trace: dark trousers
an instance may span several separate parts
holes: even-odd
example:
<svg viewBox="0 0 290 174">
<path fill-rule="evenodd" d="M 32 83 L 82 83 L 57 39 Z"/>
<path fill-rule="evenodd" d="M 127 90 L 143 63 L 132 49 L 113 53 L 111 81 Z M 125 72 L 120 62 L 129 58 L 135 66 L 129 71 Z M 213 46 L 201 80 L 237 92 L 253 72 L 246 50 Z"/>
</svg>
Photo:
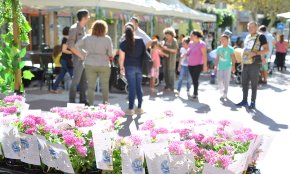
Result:
<svg viewBox="0 0 290 174">
<path fill-rule="evenodd" d="M 278 52 L 276 52 L 276 60 L 275 61 L 277 65 L 278 70 L 281 68 L 282 71 L 285 65 L 285 61 L 286 53 Z"/>
<path fill-rule="evenodd" d="M 203 65 L 198 65 L 194 66 L 187 66 L 189 67 L 189 71 L 192 79 L 192 81 L 194 88 L 194 95 L 196 95 L 197 97 L 198 93 L 199 79 L 199 78 L 201 71 L 202 73 Z"/>
<path fill-rule="evenodd" d="M 257 94 L 257 90 L 259 78 L 259 74 L 261 65 L 259 64 L 245 64 L 244 66 L 243 64 L 242 79 L 243 96 L 243 100 L 246 101 L 247 101 L 248 96 L 249 82 L 251 82 L 252 95 L 251 100 L 253 102 L 255 102 Z"/>
<path fill-rule="evenodd" d="M 57 78 L 54 84 L 53 85 L 52 89 L 55 90 L 57 90 L 58 87 L 60 82 L 64 79 L 66 73 L 70 73 L 69 74 L 72 78 L 73 74 L 73 67 L 69 67 L 68 64 L 69 63 L 65 60 L 61 59 L 60 62 L 62 66 L 60 72 L 60 73 Z"/>
<path fill-rule="evenodd" d="M 143 97 L 142 82 L 142 71 L 141 67 L 131 66 L 127 66 L 129 67 L 125 67 L 125 73 L 128 84 L 128 88 L 129 92 L 128 96 L 129 100 L 129 109 L 133 109 L 134 108 L 135 98 L 137 94 L 138 104 L 138 108 L 141 108 L 142 106 Z"/>
<path fill-rule="evenodd" d="M 86 94 L 87 86 L 87 80 L 84 67 L 83 61 L 79 60 L 77 57 L 73 57 L 73 65 L 74 65 L 72 82 L 70 87 L 69 96 L 69 102 L 71 103 L 75 103 L 76 96 L 77 90 L 78 85 L 79 85 L 80 95 L 80 103 L 84 103 L 87 102 Z"/>
</svg>

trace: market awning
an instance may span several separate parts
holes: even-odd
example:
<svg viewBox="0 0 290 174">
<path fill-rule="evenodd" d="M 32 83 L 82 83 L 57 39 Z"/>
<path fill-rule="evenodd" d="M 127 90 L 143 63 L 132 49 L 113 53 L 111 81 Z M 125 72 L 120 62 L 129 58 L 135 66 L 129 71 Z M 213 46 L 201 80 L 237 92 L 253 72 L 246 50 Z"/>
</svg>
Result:
<svg viewBox="0 0 290 174">
<path fill-rule="evenodd" d="M 278 17 L 282 17 L 285 18 L 290 19 L 290 12 L 285 12 L 287 13 L 282 13 L 277 15 Z"/>
<path fill-rule="evenodd" d="M 23 5 L 31 7 L 40 9 L 44 9 L 49 7 L 51 8 L 56 7 L 54 8 L 77 7 L 82 7 L 86 8 L 91 7 L 91 8 L 100 7 L 116 9 L 131 11 L 143 13 L 154 13 L 155 9 L 149 4 L 147 4 L 145 0 L 140 0 L 136 1 L 130 0 L 86 0 L 84 1 L 78 0 L 30 0 L 20 0 L 23 4 Z"/>
<path fill-rule="evenodd" d="M 205 22 L 215 22 L 217 18 L 213 15 L 210 15 L 200 12 L 191 9 L 183 4 L 177 0 L 161 0 L 161 2 L 154 0 L 88 0 L 84 1 L 78 0 L 60 0 L 62 1 L 56 0 L 20 0 L 23 4 L 23 5 L 39 9 L 47 9 L 47 8 L 51 9 L 56 8 L 56 9 L 68 7 L 99 7 L 117 9 L 123 10 L 143 13 L 156 15 L 177 17 L 181 18 L 197 20 Z"/>
<path fill-rule="evenodd" d="M 188 7 L 182 3 L 178 0 L 161 0 L 161 2 L 167 4 L 170 8 L 175 9 L 174 14 L 175 12 L 175 11 L 183 14 L 183 18 L 187 18 L 195 20 L 197 20 L 205 22 L 216 22 L 216 16 L 200 12 L 192 9 Z"/>
</svg>

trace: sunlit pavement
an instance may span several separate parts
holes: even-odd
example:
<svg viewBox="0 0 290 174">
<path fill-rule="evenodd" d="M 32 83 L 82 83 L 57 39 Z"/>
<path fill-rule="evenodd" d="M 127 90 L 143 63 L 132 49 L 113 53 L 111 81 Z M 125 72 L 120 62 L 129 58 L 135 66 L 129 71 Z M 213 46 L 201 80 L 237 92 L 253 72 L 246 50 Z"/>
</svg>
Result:
<svg viewBox="0 0 290 174">
<path fill-rule="evenodd" d="M 199 97 L 196 101 L 188 98 L 185 88 L 183 88 L 180 97 L 176 97 L 172 92 L 163 92 L 163 83 L 159 87 L 159 93 L 155 96 L 149 96 L 148 86 L 143 87 L 145 94 L 143 107 L 146 113 L 141 116 L 136 116 L 130 117 L 126 116 L 127 120 L 124 124 L 124 128 L 120 131 L 120 135 L 126 136 L 130 134 L 129 127 L 138 126 L 148 119 L 154 119 L 162 115 L 166 111 L 171 110 L 174 114 L 174 119 L 185 119 L 189 118 L 196 119 L 224 119 L 233 120 L 242 123 L 245 127 L 249 127 L 258 133 L 273 136 L 273 140 L 263 160 L 258 162 L 261 173 L 266 174 L 281 173 L 286 174 L 288 170 L 289 161 L 285 159 L 290 156 L 290 134 L 288 126 L 290 122 L 289 106 L 290 88 L 289 84 L 290 80 L 290 68 L 289 65 L 287 71 L 282 73 L 275 71 L 268 81 L 268 85 L 264 85 L 259 87 L 256 104 L 257 110 L 251 111 L 244 107 L 240 108 L 235 107 L 234 103 L 240 102 L 242 98 L 242 91 L 240 86 L 232 83 L 228 94 L 228 100 L 224 101 L 220 99 L 221 96 L 216 85 L 209 84 L 209 75 L 203 75 L 200 85 Z M 64 91 L 61 95 L 49 94 L 45 87 L 40 91 L 38 87 L 32 89 L 27 89 L 26 94 L 27 102 L 31 104 L 31 109 L 40 109 L 47 110 L 54 106 L 65 106 L 68 99 L 68 92 Z M 119 105 L 122 109 L 127 110 L 127 105 L 126 94 L 118 91 L 110 94 L 110 104 Z M 101 103 L 101 95 L 96 95 L 96 104 Z M 288 55 L 288 61 L 290 58 Z"/>
</svg>

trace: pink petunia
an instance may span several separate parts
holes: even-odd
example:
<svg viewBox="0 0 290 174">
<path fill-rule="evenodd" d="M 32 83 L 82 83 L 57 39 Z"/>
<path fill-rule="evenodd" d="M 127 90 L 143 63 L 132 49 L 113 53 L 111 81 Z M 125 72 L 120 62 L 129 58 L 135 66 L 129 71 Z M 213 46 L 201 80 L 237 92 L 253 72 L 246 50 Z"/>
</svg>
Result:
<svg viewBox="0 0 290 174">
<path fill-rule="evenodd" d="M 10 95 L 12 96 L 7 96 L 4 98 L 4 102 L 9 103 L 14 103 L 16 101 L 24 101 L 24 97 L 17 95 Z"/>
<path fill-rule="evenodd" d="M 154 128 L 155 126 L 155 124 L 153 120 L 147 120 L 146 122 L 142 124 L 141 129 L 142 130 L 150 130 Z"/>
<path fill-rule="evenodd" d="M 224 169 L 226 169 L 229 165 L 233 163 L 232 156 L 228 155 L 222 155 L 218 157 L 218 159 L 220 162 L 222 166 L 220 166 Z"/>
<path fill-rule="evenodd" d="M 174 141 L 176 142 L 171 142 L 168 147 L 170 153 L 174 155 L 182 155 L 184 154 L 184 150 L 182 146 L 182 142 L 178 141 Z"/>
</svg>

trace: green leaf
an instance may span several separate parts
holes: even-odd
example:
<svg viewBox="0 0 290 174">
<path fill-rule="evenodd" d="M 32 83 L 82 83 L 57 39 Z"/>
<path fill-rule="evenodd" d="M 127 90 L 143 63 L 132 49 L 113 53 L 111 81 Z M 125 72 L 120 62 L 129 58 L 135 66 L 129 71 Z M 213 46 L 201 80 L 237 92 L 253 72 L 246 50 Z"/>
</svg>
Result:
<svg viewBox="0 0 290 174">
<path fill-rule="evenodd" d="M 26 48 L 25 48 L 21 49 L 21 51 L 19 53 L 19 58 L 23 58 L 26 54 Z"/>
<path fill-rule="evenodd" d="M 25 62 L 23 61 L 22 60 L 19 64 L 19 68 L 21 69 L 25 66 Z"/>
<path fill-rule="evenodd" d="M 30 73 L 32 72 L 28 70 L 24 70 L 26 71 L 23 71 L 23 78 L 26 79 L 31 80 L 34 76 L 35 78 L 34 74 Z"/>
</svg>

